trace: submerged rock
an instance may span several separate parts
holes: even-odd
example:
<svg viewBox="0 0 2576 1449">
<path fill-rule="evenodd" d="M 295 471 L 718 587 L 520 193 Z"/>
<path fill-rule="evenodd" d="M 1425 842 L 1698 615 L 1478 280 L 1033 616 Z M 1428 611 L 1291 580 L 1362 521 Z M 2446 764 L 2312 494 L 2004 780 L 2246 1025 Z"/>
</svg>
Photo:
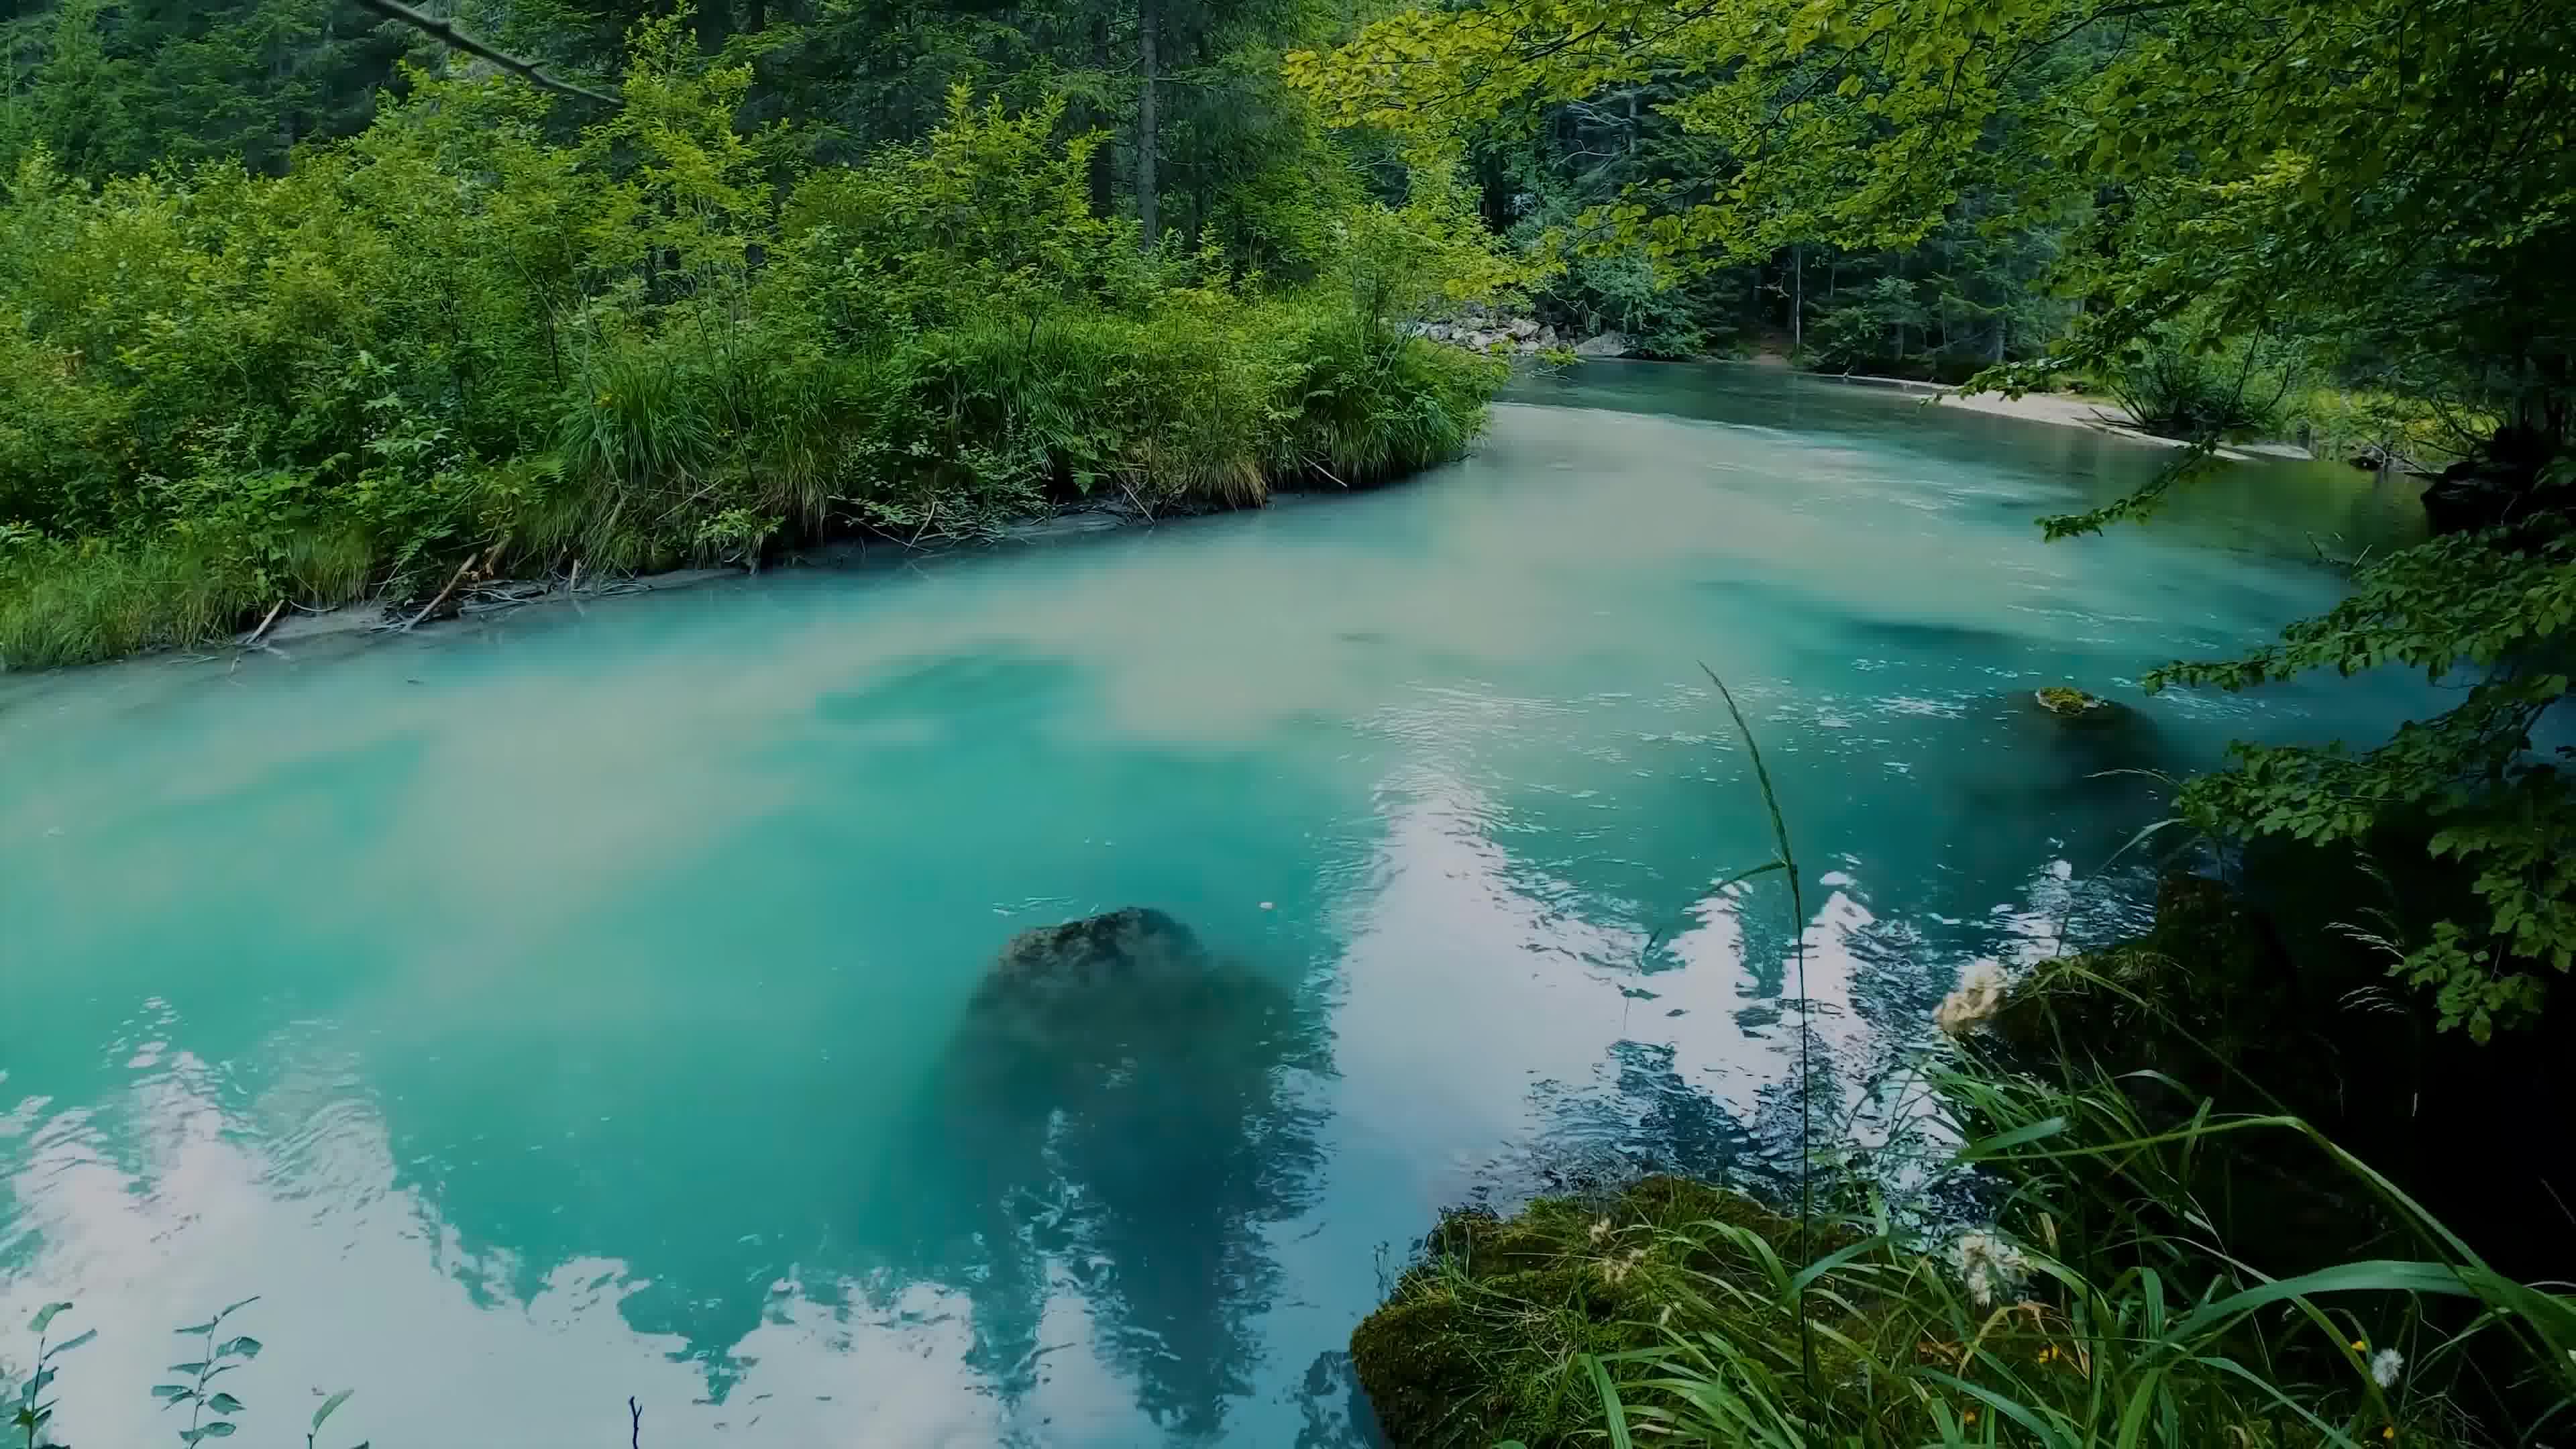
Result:
<svg viewBox="0 0 2576 1449">
<path fill-rule="evenodd" d="M 1207 960 L 1204 949 L 1189 928 L 1162 911 L 1143 907 L 1127 907 L 1112 912 L 1021 932 L 1004 945 L 978 996 L 1056 1001 L 1111 985 L 1157 980 L 1177 972 L 1196 974 Z"/>
<path fill-rule="evenodd" d="M 1763 1267 L 1728 1230 L 1746 1231 L 1790 1264 L 1803 1264 L 1844 1240 L 1834 1228 L 1809 1232 L 1748 1196 L 1681 1177 L 1656 1175 L 1616 1193 L 1542 1197 L 1507 1219 L 1479 1209 L 1449 1212 L 1426 1241 L 1426 1260 L 1402 1275 L 1387 1301 L 1359 1325 L 1351 1339 L 1351 1360 L 1389 1444 L 1401 1449 L 1478 1449 L 1514 1439 L 1535 1449 L 1597 1441 L 1599 1404 L 1588 1384 L 1571 1379 L 1579 1353 L 1611 1354 L 1661 1343 L 1658 1316 L 1684 1295 L 1718 1299 L 1713 1282 L 1744 1288 L 1743 1338 L 1795 1342 L 1794 1316 L 1762 1311 L 1769 1283 Z"/>
<path fill-rule="evenodd" d="M 1289 1079 L 1324 1060 L 1319 1034 L 1291 988 L 1252 963 L 1209 949 L 1191 929 L 1164 911 L 1134 907 L 1018 933 L 1000 948 L 927 1082 L 899 1189 L 922 1278 L 970 1284 L 976 1345 L 969 1360 L 1008 1395 L 1032 1392 L 1041 1376 L 1050 1314 L 1068 1291 L 1084 1298 L 1104 1355 L 1175 1439 L 1205 1439 L 1222 1423 L 1240 1365 L 1255 1357 L 1252 1326 L 1278 1290 L 1268 1228 L 1304 1210 L 1320 1160 L 1315 1120 Z"/>
<path fill-rule="evenodd" d="M 1289 996 L 1270 980 L 1211 953 L 1186 925 L 1163 911 L 1132 907 L 1022 932 L 1007 942 L 970 1000 L 955 1053 L 990 1070 L 1026 1069 L 1040 1065 L 1080 1070 L 1144 1053 L 1160 1059 L 1184 1058 L 1283 1031 L 1291 1014 Z"/>
</svg>

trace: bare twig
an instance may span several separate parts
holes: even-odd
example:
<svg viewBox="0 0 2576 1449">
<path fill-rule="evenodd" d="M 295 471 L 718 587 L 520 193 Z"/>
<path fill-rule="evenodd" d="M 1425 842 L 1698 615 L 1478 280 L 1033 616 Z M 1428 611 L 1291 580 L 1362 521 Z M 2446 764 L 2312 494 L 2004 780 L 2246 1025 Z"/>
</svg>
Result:
<svg viewBox="0 0 2576 1449">
<path fill-rule="evenodd" d="M 629 1399 L 630 1419 L 630 1449 L 640 1449 L 640 1427 L 641 1413 L 639 1401 L 631 1395 Z"/>
<path fill-rule="evenodd" d="M 445 46 L 479 57 L 542 88 L 570 96 L 597 101 L 614 107 L 623 103 L 618 97 L 579 86 L 551 77 L 534 64 L 509 55 L 460 30 L 450 21 L 433 17 L 393 0 L 354 0 L 362 9 L 417 29 Z"/>
<path fill-rule="evenodd" d="M 244 643 L 244 648 L 256 647 L 285 607 L 286 601 L 282 596 L 263 619 L 257 628 Z"/>
<path fill-rule="evenodd" d="M 473 560 L 470 556 L 465 562 L 461 563 L 446 585 L 417 613 L 400 626 L 396 632 L 408 632 L 427 617 L 450 595 L 472 566 Z"/>
<path fill-rule="evenodd" d="M 576 558 L 572 563 L 569 581 L 566 587 L 567 594 L 577 594 L 579 579 L 583 560 Z"/>
<path fill-rule="evenodd" d="M 922 539 L 928 532 L 936 518 L 940 501 L 934 500 L 924 515 L 920 526 L 905 546 L 909 549 L 918 548 Z"/>
</svg>

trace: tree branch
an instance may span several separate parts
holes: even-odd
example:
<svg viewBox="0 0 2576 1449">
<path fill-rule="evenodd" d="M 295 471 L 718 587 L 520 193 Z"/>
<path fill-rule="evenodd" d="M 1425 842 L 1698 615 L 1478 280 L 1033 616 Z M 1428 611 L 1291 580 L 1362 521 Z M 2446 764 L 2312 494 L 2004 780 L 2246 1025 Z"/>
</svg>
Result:
<svg viewBox="0 0 2576 1449">
<path fill-rule="evenodd" d="M 551 77 L 533 63 L 508 55 L 456 28 L 452 21 L 432 17 L 395 0 L 354 0 L 359 7 L 384 18 L 413 27 L 447 47 L 481 58 L 542 88 L 566 95 L 615 106 L 623 104 L 618 97 L 582 87 Z"/>
</svg>

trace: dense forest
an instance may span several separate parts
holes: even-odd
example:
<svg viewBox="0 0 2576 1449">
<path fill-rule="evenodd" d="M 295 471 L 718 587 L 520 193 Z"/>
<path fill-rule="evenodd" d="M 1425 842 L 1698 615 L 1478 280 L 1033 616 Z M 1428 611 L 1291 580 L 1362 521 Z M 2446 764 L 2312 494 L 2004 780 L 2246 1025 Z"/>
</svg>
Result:
<svg viewBox="0 0 2576 1449">
<path fill-rule="evenodd" d="M 2568 972 L 2576 965 L 2576 743 L 2568 733 L 2576 542 L 2576 10 L 2542 0 L 1868 0 L 1469 0 L 1420 8 L 1275 0 L 708 0 L 700 5 L 463 0 L 418 22 L 354 0 L 64 0 L 9 12 L 0 212 L 0 660 L 22 669 L 221 640 L 293 606 L 439 598 L 460 579 L 761 563 L 830 537 L 970 538 L 1060 505 L 1203 509 L 1386 481 L 1465 451 L 1507 364 L 1424 334 L 1461 307 L 1496 308 L 1648 358 L 1773 355 L 1820 372 L 1897 373 L 2010 392 L 2084 385 L 2185 445 L 2152 486 L 2097 511 L 2036 522 L 2062 540 L 2143 522 L 2235 440 L 2297 432 L 2426 469 L 2427 542 L 2347 567 L 2349 597 L 2246 658 L 2175 663 L 2146 686 L 2242 690 L 2313 671 L 2410 670 L 2448 688 L 2445 707 L 2383 741 L 2254 748 L 2180 788 L 2174 816 L 2246 876 L 2394 880 L 2399 905 L 2373 934 L 2327 919 L 2257 944 L 2245 911 L 2172 885 L 2157 937 L 2055 971 L 2051 1003 L 1964 981 L 1943 1025 L 2012 1050 L 1942 1066 L 1932 1089 L 1990 1143 L 2018 1245 L 1987 1239 L 1937 1295 L 1883 1211 L 1851 1202 L 1832 1233 L 1666 1187 L 1521 1224 L 1449 1223 L 1450 1255 L 1406 1280 L 1377 1391 L 1402 1442 L 1626 1442 L 1632 1423 L 1689 1444 L 2523 1442 L 2576 1403 L 2576 1307 L 2540 1281 L 2563 1147 Z M 1611 1234 L 1638 1245 L 1616 1293 L 1563 1275 Z M 2275 1149 L 2221 1149 L 2260 1128 L 2294 1136 L 2300 1204 L 2286 1207 Z M 2141 1104 L 2138 1075 L 2190 1091 L 2194 1107 Z M 2407 1161 L 2381 1177 L 2320 1133 Z M 2482 1153 L 2475 1179 L 2420 1139 Z M 2455 1233 L 2443 1213 L 2517 1203 Z"/>
</svg>

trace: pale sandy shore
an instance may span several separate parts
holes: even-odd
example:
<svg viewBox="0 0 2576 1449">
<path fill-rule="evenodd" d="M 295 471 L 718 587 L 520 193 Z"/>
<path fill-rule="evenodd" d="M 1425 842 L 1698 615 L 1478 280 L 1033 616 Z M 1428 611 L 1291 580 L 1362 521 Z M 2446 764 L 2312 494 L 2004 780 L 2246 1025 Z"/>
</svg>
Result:
<svg viewBox="0 0 2576 1449">
<path fill-rule="evenodd" d="M 1940 385 L 1899 379 L 1813 374 L 1826 380 L 1897 391 L 1920 398 L 1926 405 L 2019 418 L 2058 425 L 2080 427 L 2163 448 L 2185 446 L 2179 441 L 2139 431 L 2119 405 L 2106 399 L 2051 393 L 2030 393 L 2014 399 L 1998 392 L 1967 394 Z M 2218 448 L 2218 456 L 2246 462 L 2260 456 L 2304 459 L 2306 451 L 2280 443 Z"/>
</svg>

